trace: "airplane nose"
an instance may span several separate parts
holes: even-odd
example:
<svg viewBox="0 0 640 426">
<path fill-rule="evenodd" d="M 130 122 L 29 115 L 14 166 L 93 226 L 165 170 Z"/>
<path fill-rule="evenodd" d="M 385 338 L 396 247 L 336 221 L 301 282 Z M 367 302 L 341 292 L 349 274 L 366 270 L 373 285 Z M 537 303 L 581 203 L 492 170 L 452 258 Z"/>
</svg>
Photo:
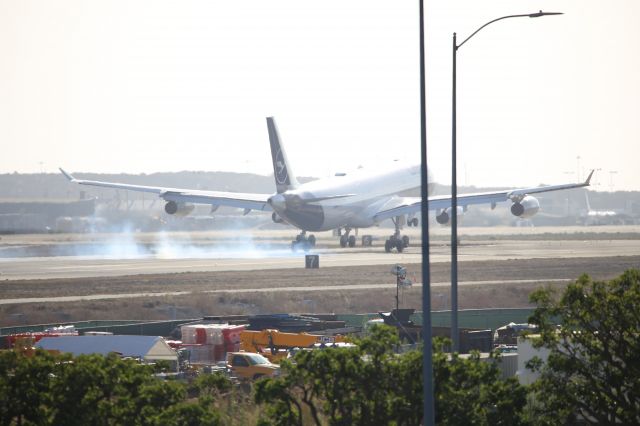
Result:
<svg viewBox="0 0 640 426">
<path fill-rule="evenodd" d="M 272 196 L 266 201 L 272 206 L 273 210 L 279 211 L 277 210 L 282 211 L 286 209 L 286 200 L 283 194 L 277 194 Z"/>
</svg>

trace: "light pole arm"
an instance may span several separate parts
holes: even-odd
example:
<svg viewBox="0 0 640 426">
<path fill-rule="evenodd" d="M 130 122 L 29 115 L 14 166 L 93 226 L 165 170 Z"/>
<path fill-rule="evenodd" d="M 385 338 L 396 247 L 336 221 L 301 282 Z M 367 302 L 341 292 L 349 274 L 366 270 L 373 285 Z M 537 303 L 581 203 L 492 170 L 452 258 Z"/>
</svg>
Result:
<svg viewBox="0 0 640 426">
<path fill-rule="evenodd" d="M 563 13 L 555 12 L 546 12 L 538 11 L 540 12 L 529 14 L 525 14 L 509 15 L 500 17 L 492 20 L 486 23 L 480 27 L 458 45 L 454 48 L 457 50 L 476 34 L 484 28 L 489 25 L 493 23 L 504 19 L 513 18 L 524 17 L 535 18 L 543 16 L 554 15 L 560 15 Z"/>
<path fill-rule="evenodd" d="M 452 82 L 452 163 L 450 223 L 451 227 L 451 328 L 452 352 L 459 352 L 458 313 L 458 241 L 457 234 L 458 222 L 457 218 L 458 214 L 457 191 L 457 120 L 456 116 L 457 80 L 456 72 L 457 66 L 457 50 L 462 46 L 476 34 L 487 26 L 495 22 L 506 19 L 524 17 L 535 18 L 550 15 L 560 15 L 563 13 L 553 12 L 544 12 L 540 11 L 532 14 L 521 14 L 504 16 L 491 20 L 480 27 L 458 45 L 455 31 L 453 34 L 452 54 L 453 52 Z"/>
</svg>

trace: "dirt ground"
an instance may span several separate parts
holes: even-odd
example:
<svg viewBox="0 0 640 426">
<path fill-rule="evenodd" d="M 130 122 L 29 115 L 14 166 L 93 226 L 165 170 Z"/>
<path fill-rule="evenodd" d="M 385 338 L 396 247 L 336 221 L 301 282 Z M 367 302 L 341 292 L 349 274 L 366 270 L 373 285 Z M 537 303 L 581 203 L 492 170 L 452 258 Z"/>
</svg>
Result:
<svg viewBox="0 0 640 426">
<path fill-rule="evenodd" d="M 282 269 L 235 272 L 202 272 L 94 278 L 6 281 L 0 282 L 0 299 L 150 292 L 188 291 L 193 293 L 185 295 L 55 303 L 0 304 L 0 326 L 4 326 L 97 319 L 151 319 L 192 318 L 207 315 L 295 312 L 315 312 L 360 313 L 391 309 L 395 304 L 395 288 L 356 290 L 342 290 L 340 285 L 395 283 L 388 265 L 322 268 L 316 270 L 298 269 Z M 640 256 L 622 256 L 618 257 L 510 260 L 498 261 L 468 261 L 459 263 L 459 281 L 504 281 L 498 284 L 463 285 L 459 290 L 459 304 L 461 308 L 529 307 L 528 297 L 531 291 L 543 285 L 562 287 L 565 283 L 548 284 L 546 280 L 575 279 L 585 272 L 597 279 L 611 279 L 627 269 L 640 267 Z M 336 286 L 332 291 L 257 292 L 233 293 L 237 289 L 251 289 L 281 287 L 313 287 L 320 286 Z M 439 286 L 432 289 L 432 306 L 434 310 L 447 309 L 449 302 L 449 287 Z M 419 285 L 401 292 L 402 306 L 420 309 L 421 289 Z M 445 263 L 431 264 L 431 283 L 445 283 L 450 281 L 450 266 Z M 416 282 L 422 282 L 419 264 L 406 264 L 408 276 Z M 228 293 L 203 293 L 211 290 L 228 290 Z M 534 280 L 523 283 L 517 280 Z"/>
</svg>

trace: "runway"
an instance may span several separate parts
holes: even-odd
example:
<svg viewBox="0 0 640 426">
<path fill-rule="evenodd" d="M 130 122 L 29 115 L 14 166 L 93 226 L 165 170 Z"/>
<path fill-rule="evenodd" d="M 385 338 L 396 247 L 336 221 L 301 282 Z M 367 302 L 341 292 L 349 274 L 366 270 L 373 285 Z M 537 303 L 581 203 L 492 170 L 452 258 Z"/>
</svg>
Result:
<svg viewBox="0 0 640 426">
<path fill-rule="evenodd" d="M 215 251 L 215 257 L 207 257 L 206 248 L 201 247 L 197 257 L 169 257 L 154 255 L 126 255 L 121 258 L 98 256 L 64 256 L 5 258 L 0 259 L 0 280 L 50 279 L 92 277 L 109 277 L 130 275 L 193 272 L 238 271 L 299 268 L 304 268 L 304 253 L 292 253 L 287 250 L 248 252 L 245 259 L 235 252 L 232 257 L 225 258 L 219 251 Z M 459 261 L 516 259 L 629 256 L 640 255 L 640 245 L 637 240 L 542 240 L 520 241 L 511 240 L 462 242 L 459 247 Z M 420 247 L 409 247 L 402 253 L 385 253 L 383 247 L 374 247 L 368 248 L 329 248 L 312 251 L 320 256 L 320 267 L 383 265 L 421 263 Z M 435 242 L 431 247 L 430 259 L 432 263 L 448 262 L 451 258 L 448 244 Z"/>
</svg>

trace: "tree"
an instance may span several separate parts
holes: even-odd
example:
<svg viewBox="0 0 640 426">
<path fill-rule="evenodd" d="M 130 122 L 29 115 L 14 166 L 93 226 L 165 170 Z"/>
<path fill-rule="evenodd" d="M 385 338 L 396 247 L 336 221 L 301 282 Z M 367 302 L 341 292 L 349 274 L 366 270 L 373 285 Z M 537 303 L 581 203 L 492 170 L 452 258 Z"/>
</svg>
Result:
<svg viewBox="0 0 640 426">
<path fill-rule="evenodd" d="M 530 367 L 541 372 L 541 377 L 533 386 L 532 418 L 541 424 L 570 424 L 578 421 L 595 424 L 640 424 L 640 270 L 628 270 L 621 276 L 608 282 L 596 281 L 585 275 L 569 285 L 560 297 L 550 289 L 542 289 L 532 294 L 531 300 L 538 305 L 530 321 L 540 328 L 539 338 L 534 339 L 534 346 L 551 350 L 545 363 L 536 358 L 530 363 Z"/>
<path fill-rule="evenodd" d="M 83 355 L 73 358 L 67 357 L 67 362 L 57 362 L 49 383 L 51 395 L 52 424 L 79 425 L 91 424 L 96 425 L 122 424 L 141 425 L 150 424 L 149 418 L 166 408 L 185 400 L 186 394 L 183 385 L 171 382 L 162 382 L 153 376 L 154 367 L 140 364 L 130 359 L 124 360 L 114 353 L 107 356 L 95 355 Z"/>
<path fill-rule="evenodd" d="M 207 406 L 203 406 L 202 404 L 183 402 L 170 406 L 155 418 L 153 424 L 159 426 L 217 426 L 222 424 L 218 413 L 212 410 Z"/>
<path fill-rule="evenodd" d="M 162 381 L 153 375 L 157 368 L 140 364 L 133 360 L 123 360 L 114 353 L 105 357 L 100 355 L 83 355 L 74 358 L 70 355 L 53 355 L 40 349 L 31 355 L 15 351 L 0 351 L 0 425 L 121 425 L 215 425 L 220 424 L 220 416 L 212 405 L 210 395 L 206 404 L 187 403 L 185 384 L 169 381 Z"/>
<path fill-rule="evenodd" d="M 23 353 L 15 351 L 0 351 L 0 424 L 4 425 L 41 424 L 49 424 L 51 397 L 49 390 L 49 380 L 55 366 L 56 357 L 44 352 L 38 352 L 33 356 L 27 356 Z"/>
<path fill-rule="evenodd" d="M 330 348 L 313 351 L 303 351 L 297 354 L 293 363 L 285 363 L 283 377 L 264 379 L 255 385 L 255 402 L 267 405 L 262 424 L 285 425 L 321 424 L 340 425 L 420 425 L 422 418 L 422 357 L 420 349 L 399 356 L 393 352 L 398 340 L 394 329 L 387 327 L 376 327 L 371 336 L 357 342 L 357 348 Z M 465 358 L 444 353 L 445 340 L 438 340 L 434 348 L 434 377 L 436 385 L 436 411 L 438 423 L 443 425 L 496 424 L 515 425 L 523 423 L 522 414 L 526 401 L 526 391 L 515 379 L 501 380 L 495 364 L 481 361 L 478 354 Z"/>
<path fill-rule="evenodd" d="M 284 371 L 282 378 L 265 379 L 257 383 L 255 389 L 255 402 L 267 404 L 266 414 L 273 425 L 299 425 L 311 423 L 319 425 L 325 422 L 334 425 L 371 424 L 384 424 L 392 413 L 390 406 L 394 371 L 399 364 L 392 351 L 398 340 L 392 329 L 387 327 L 377 327 L 370 338 L 361 340 L 355 348 L 328 348 L 312 351 L 300 351 L 295 357 L 294 363 L 286 362 L 281 365 Z"/>
<path fill-rule="evenodd" d="M 230 391 L 232 386 L 231 382 L 224 374 L 217 372 L 210 374 L 201 374 L 196 377 L 192 386 L 200 396 L 206 395 L 207 396 L 213 396 Z"/>
<path fill-rule="evenodd" d="M 492 355 L 491 362 L 480 361 L 479 353 L 475 352 L 467 357 L 460 357 L 457 353 L 451 354 L 444 353 L 445 340 L 437 340 L 433 356 L 434 370 L 436 423 L 440 425 L 467 425 L 472 424 L 489 425 L 522 425 L 527 423 L 524 412 L 527 400 L 527 390 L 513 377 L 502 380 L 500 376 L 500 371 L 496 365 L 496 355 Z"/>
</svg>

